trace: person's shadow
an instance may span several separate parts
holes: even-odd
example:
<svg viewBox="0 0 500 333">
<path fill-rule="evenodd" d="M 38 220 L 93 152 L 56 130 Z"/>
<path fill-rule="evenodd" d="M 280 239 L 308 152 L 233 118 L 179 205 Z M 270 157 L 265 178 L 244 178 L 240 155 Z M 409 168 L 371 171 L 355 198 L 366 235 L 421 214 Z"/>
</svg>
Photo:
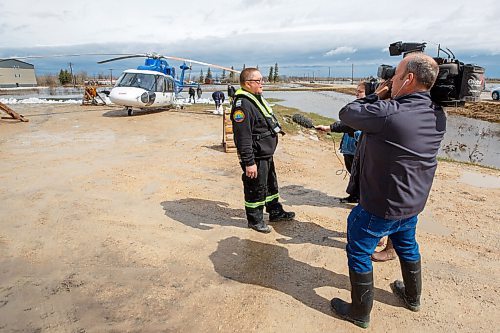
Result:
<svg viewBox="0 0 500 333">
<path fill-rule="evenodd" d="M 285 244 L 298 244 L 309 243 L 322 246 L 335 247 L 344 249 L 346 244 L 345 242 L 337 240 L 336 238 L 345 238 L 346 234 L 343 232 L 334 231 L 323 227 L 322 226 L 312 222 L 305 222 L 294 220 L 292 221 L 270 223 L 276 232 L 291 239 L 281 238 L 276 241 L 284 245 Z"/>
<path fill-rule="evenodd" d="M 187 198 L 178 200 L 161 202 L 161 205 L 165 211 L 165 215 L 177 221 L 193 228 L 204 230 L 209 230 L 213 229 L 212 225 L 229 226 L 247 228 L 247 224 L 245 216 L 245 211 L 242 209 L 236 209 L 230 208 L 228 204 L 224 202 L 193 198 Z"/>
<path fill-rule="evenodd" d="M 187 198 L 173 201 L 165 201 L 161 203 L 166 215 L 174 220 L 196 229 L 205 230 L 213 229 L 212 225 L 229 226 L 247 228 L 247 222 L 244 209 L 236 209 L 230 208 L 228 204 L 220 201 L 215 201 L 193 198 Z M 281 238 L 276 240 L 283 244 L 298 244 L 309 243 L 317 245 L 341 248 L 345 249 L 345 243 L 334 238 L 346 238 L 345 232 L 338 232 L 327 229 L 315 223 L 293 220 L 281 222 L 271 223 L 276 233 L 291 239 Z"/>
<path fill-rule="evenodd" d="M 286 205 L 305 205 L 321 207 L 340 207 L 344 208 L 352 205 L 341 203 L 339 197 L 331 196 L 323 192 L 313 189 L 309 189 L 299 185 L 288 185 L 286 186 L 280 187 L 280 197 L 286 200 Z"/>
<path fill-rule="evenodd" d="M 317 294 L 315 290 L 322 287 L 333 287 L 339 289 L 350 290 L 350 281 L 348 276 L 330 271 L 324 268 L 312 266 L 290 257 L 286 248 L 278 246 L 235 237 L 230 237 L 220 241 L 216 250 L 209 257 L 213 264 L 215 272 L 228 279 L 247 284 L 251 284 L 273 289 L 289 295 L 309 307 L 328 315 L 333 315 L 330 305 L 329 300 Z M 393 294 L 383 289 L 374 288 L 374 299 L 380 302 L 394 306 L 401 306 Z"/>
</svg>

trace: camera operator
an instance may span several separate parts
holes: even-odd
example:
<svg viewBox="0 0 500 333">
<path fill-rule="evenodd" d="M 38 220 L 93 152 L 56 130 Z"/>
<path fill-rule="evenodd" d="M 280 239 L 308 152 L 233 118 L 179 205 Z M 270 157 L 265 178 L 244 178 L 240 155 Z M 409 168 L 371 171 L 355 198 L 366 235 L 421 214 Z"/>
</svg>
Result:
<svg viewBox="0 0 500 333">
<path fill-rule="evenodd" d="M 348 126 L 363 131 L 363 137 L 358 146 L 360 157 L 360 202 L 350 213 L 347 222 L 347 235 L 348 243 L 346 247 L 351 285 L 351 304 L 335 297 L 331 302 L 333 310 L 344 319 L 364 328 L 368 327 L 373 303 L 373 269 L 370 257 L 382 236 L 389 236 L 400 259 L 403 281 L 395 281 L 391 286 L 395 294 L 404 301 L 406 307 L 414 312 L 420 309 L 421 281 L 421 258 L 415 236 L 418 215 L 423 209 L 428 197 L 437 165 L 436 157 L 446 129 L 446 117 L 443 109 L 432 102 L 429 91 L 434 83 L 438 73 L 438 65 L 432 58 L 422 53 L 410 53 L 400 62 L 392 79 L 380 84 L 374 94 L 347 104 L 340 112 L 340 120 Z"/>
</svg>

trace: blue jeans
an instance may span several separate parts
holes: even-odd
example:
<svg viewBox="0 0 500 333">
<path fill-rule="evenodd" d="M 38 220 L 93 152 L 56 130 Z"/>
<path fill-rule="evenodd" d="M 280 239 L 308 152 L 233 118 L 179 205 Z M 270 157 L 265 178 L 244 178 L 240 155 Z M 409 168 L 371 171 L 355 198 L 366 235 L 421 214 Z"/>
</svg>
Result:
<svg viewBox="0 0 500 333">
<path fill-rule="evenodd" d="M 360 205 L 356 205 L 352 210 L 347 219 L 347 239 L 348 243 L 346 247 L 349 268 L 358 273 L 368 272 L 373 270 L 371 256 L 381 238 L 388 235 L 392 241 L 395 250 L 399 257 L 403 261 L 416 261 L 420 260 L 419 248 L 415 238 L 417 220 L 417 215 L 408 218 L 396 220 L 389 220 L 378 217 L 364 210 Z"/>
</svg>

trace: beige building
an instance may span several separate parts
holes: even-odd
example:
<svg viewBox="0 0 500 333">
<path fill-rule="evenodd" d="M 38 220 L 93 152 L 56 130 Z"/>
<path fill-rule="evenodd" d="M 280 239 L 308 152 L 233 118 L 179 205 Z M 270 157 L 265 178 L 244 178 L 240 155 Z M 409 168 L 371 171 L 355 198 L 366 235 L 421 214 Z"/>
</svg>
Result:
<svg viewBox="0 0 500 333">
<path fill-rule="evenodd" d="M 0 59 L 0 88 L 23 87 L 33 87 L 37 86 L 36 76 L 35 75 L 34 65 L 21 61 L 14 59 L 8 59 L 4 60 Z"/>
</svg>

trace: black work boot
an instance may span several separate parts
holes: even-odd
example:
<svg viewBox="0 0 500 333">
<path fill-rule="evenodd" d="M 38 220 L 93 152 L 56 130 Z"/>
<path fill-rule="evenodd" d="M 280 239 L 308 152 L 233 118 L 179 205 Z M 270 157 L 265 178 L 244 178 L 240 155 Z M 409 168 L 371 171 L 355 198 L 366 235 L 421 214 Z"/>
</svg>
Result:
<svg viewBox="0 0 500 333">
<path fill-rule="evenodd" d="M 266 233 L 270 233 L 272 230 L 272 228 L 263 221 L 259 222 L 261 223 L 256 224 L 248 223 L 248 227 L 259 232 Z"/>
<path fill-rule="evenodd" d="M 420 311 L 420 299 L 422 287 L 421 270 L 421 261 L 407 262 L 400 260 L 401 267 L 403 279 L 403 281 L 397 280 L 393 282 L 390 286 L 394 293 L 400 298 L 404 301 L 406 307 L 410 310 L 416 312 Z"/>
<path fill-rule="evenodd" d="M 269 220 L 270 222 L 287 221 L 293 220 L 295 216 L 295 213 L 293 212 L 287 212 L 282 209 L 281 210 L 273 211 L 272 210 L 269 214 Z"/>
<path fill-rule="evenodd" d="M 331 301 L 331 305 L 334 312 L 344 319 L 362 328 L 368 328 L 370 319 L 370 314 L 373 304 L 373 272 L 359 273 L 349 270 L 349 274 L 351 283 L 351 295 L 352 303 L 348 303 L 338 298 L 333 298 Z"/>
</svg>

